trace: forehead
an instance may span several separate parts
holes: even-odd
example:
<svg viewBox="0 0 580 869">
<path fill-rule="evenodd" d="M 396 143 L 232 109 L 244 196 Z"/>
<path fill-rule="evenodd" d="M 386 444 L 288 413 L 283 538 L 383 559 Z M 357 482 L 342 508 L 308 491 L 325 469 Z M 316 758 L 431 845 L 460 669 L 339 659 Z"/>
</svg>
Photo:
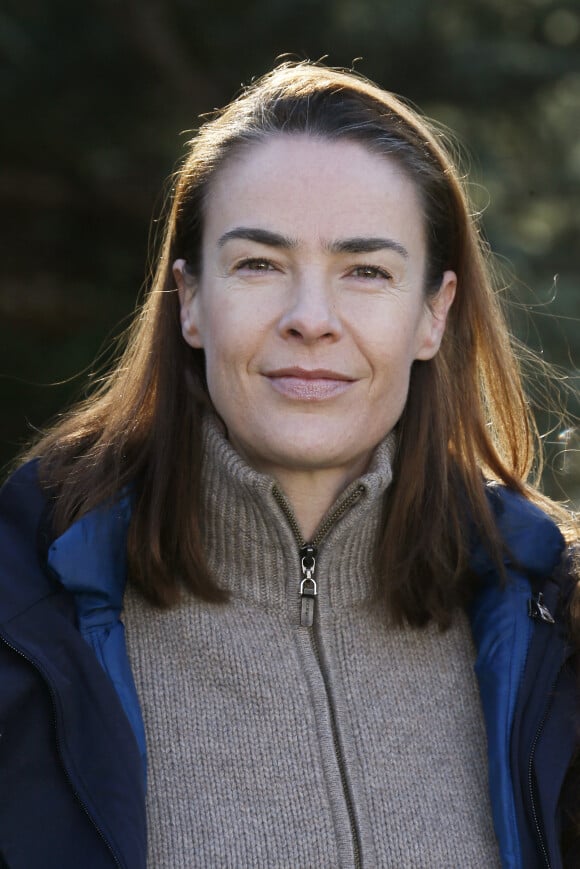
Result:
<svg viewBox="0 0 580 869">
<path fill-rule="evenodd" d="M 382 234 L 405 236 L 406 244 L 423 249 L 423 218 L 417 186 L 395 159 L 374 153 L 362 144 L 348 140 L 332 140 L 301 134 L 275 134 L 245 147 L 229 157 L 213 178 L 205 199 L 204 240 L 210 242 L 237 225 L 258 226 L 280 232 L 304 242 L 325 241 L 356 235 L 376 236 Z"/>
</svg>

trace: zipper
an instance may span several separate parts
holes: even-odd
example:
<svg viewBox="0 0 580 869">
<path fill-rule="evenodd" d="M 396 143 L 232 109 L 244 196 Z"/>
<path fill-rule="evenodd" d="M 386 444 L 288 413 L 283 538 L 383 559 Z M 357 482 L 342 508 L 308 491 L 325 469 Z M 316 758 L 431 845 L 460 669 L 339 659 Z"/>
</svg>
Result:
<svg viewBox="0 0 580 869">
<path fill-rule="evenodd" d="M 301 611 L 301 627 L 312 627 L 314 623 L 315 607 L 315 599 L 317 595 L 317 588 L 314 576 L 317 548 L 331 529 L 348 510 L 358 501 L 365 490 L 363 486 L 359 484 L 345 494 L 333 510 L 316 530 L 311 543 L 301 545 L 300 552 L 303 578 L 300 585 Z M 300 533 L 299 544 L 302 538 Z"/>
<path fill-rule="evenodd" d="M 295 515 L 286 497 L 276 484 L 273 488 L 273 494 L 284 514 L 289 524 L 300 549 L 308 545 L 318 547 L 326 535 L 341 517 L 359 500 L 366 488 L 361 484 L 357 484 L 349 488 L 333 510 L 317 528 L 310 544 L 305 540 Z"/>
<path fill-rule="evenodd" d="M 0 634 L 0 638 L 8 647 L 22 658 L 39 672 L 48 688 L 51 699 L 53 716 L 52 717 L 58 754 L 61 761 L 61 767 L 68 783 L 75 798 L 100 838 L 108 849 L 114 861 L 116 867 L 122 869 L 122 865 L 111 845 L 105 835 L 95 821 L 76 789 L 62 760 L 61 743 L 58 732 L 56 712 L 56 700 L 54 690 L 49 680 L 37 662 L 33 660 L 18 648 L 8 641 L 4 635 Z"/>
<path fill-rule="evenodd" d="M 314 576 L 317 550 L 313 545 L 309 544 L 300 549 L 300 561 L 303 578 L 300 584 L 300 594 L 301 604 L 300 623 L 301 627 L 312 627 L 314 622 L 315 603 L 315 599 L 317 595 L 317 586 Z"/>
<path fill-rule="evenodd" d="M 315 622 L 316 612 L 315 602 L 318 592 L 315 576 L 318 547 L 330 530 L 338 521 L 359 499 L 365 490 L 364 486 L 358 484 L 348 491 L 332 511 L 316 530 L 311 542 L 306 542 L 292 509 L 281 491 L 274 486 L 274 494 L 289 523 L 299 548 L 301 579 L 299 587 L 300 607 L 300 626 L 308 630 L 313 653 L 319 669 L 325 690 L 330 719 L 333 743 L 350 826 L 354 858 L 354 869 L 362 869 L 361 846 L 357 829 L 354 808 L 346 774 L 346 767 L 338 735 L 338 727 L 327 676 L 323 667 L 318 636 Z"/>
<path fill-rule="evenodd" d="M 323 667 L 317 631 L 314 625 L 314 600 L 317 593 L 314 575 L 316 564 L 316 549 L 311 545 L 301 548 L 301 558 L 302 570 L 308 574 L 301 582 L 301 588 L 305 586 L 305 591 L 301 593 L 301 618 L 304 612 L 305 602 L 310 600 L 311 614 L 306 624 L 300 624 L 308 629 L 313 651 L 324 685 L 330 717 L 333 743 L 348 816 L 350 825 L 354 856 L 354 869 L 362 869 L 361 847 L 356 822 L 353 803 L 346 775 L 346 767 L 338 735 L 338 729 L 336 717 L 326 673 Z"/>
<path fill-rule="evenodd" d="M 543 833 L 541 827 L 535 794 L 533 768 L 536 748 L 551 711 L 551 703 L 562 668 L 560 668 L 553 682 L 548 696 L 550 700 L 538 725 L 530 750 L 528 765 L 528 787 L 533 820 L 538 841 L 546 868 L 551 869 L 551 864 Z M 555 619 L 545 603 L 542 591 L 532 595 L 528 602 L 528 614 L 530 618 L 541 621 L 549 625 L 555 624 Z"/>
<path fill-rule="evenodd" d="M 550 701 L 539 724 L 532 744 L 530 750 L 530 754 L 528 764 L 528 786 L 534 824 L 542 855 L 545 863 L 546 869 L 551 869 L 551 864 L 544 837 L 541 827 L 536 803 L 533 776 L 533 767 L 536 748 L 542 733 L 544 727 L 549 717 L 551 709 L 551 701 Z M 551 687 L 549 698 L 553 696 L 562 669 L 560 669 Z"/>
<path fill-rule="evenodd" d="M 349 489 L 331 512 L 316 530 L 311 542 L 306 542 L 291 506 L 282 492 L 276 485 L 273 489 L 273 493 L 281 508 L 291 528 L 299 548 L 300 562 L 302 577 L 299 587 L 300 607 L 300 627 L 313 627 L 315 614 L 315 602 L 318 592 L 314 574 L 316 563 L 317 548 L 331 529 L 348 510 L 359 500 L 366 488 L 360 483 Z"/>
</svg>

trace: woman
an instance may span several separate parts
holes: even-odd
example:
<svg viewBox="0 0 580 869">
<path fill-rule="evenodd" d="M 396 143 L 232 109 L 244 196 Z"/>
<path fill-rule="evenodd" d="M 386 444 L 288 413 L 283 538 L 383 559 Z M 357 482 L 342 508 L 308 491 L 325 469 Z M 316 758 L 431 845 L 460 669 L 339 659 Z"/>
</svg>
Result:
<svg viewBox="0 0 580 869">
<path fill-rule="evenodd" d="M 526 482 L 535 456 L 534 431 L 480 241 L 456 169 L 431 126 L 390 94 L 352 74 L 301 62 L 279 66 L 201 128 L 179 173 L 155 280 L 118 365 L 98 391 L 42 438 L 2 494 L 2 606 L 0 624 L 4 729 L 0 752 L 3 792 L 10 795 L 0 813 L 0 852 L 7 867 L 137 867 L 148 866 L 284 867 L 475 866 L 533 867 L 577 865 L 577 784 L 573 761 L 579 740 L 577 657 L 572 645 L 574 580 L 563 532 L 573 539 L 570 519 Z"/>
</svg>

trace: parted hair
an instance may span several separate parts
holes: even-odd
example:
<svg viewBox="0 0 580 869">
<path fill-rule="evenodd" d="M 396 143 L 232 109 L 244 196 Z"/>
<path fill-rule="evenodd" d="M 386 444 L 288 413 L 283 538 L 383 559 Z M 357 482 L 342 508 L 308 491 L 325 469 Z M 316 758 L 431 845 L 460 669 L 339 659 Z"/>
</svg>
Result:
<svg viewBox="0 0 580 869">
<path fill-rule="evenodd" d="M 376 558 L 379 591 L 386 611 L 393 620 L 421 627 L 432 620 L 446 628 L 455 609 L 467 601 L 474 581 L 467 569 L 469 540 L 474 532 L 482 536 L 499 565 L 503 555 L 486 496 L 484 479 L 493 479 L 539 503 L 564 522 L 565 512 L 541 496 L 528 480 L 540 450 L 510 335 L 493 282 L 493 269 L 453 153 L 439 129 L 404 102 L 355 73 L 306 62 L 282 64 L 255 82 L 199 128 L 175 177 L 154 277 L 115 365 L 84 402 L 69 410 L 33 447 L 29 454 L 40 458 L 41 481 L 53 495 L 55 531 L 60 533 L 91 508 L 114 500 L 128 484 L 135 494 L 128 540 L 129 579 L 152 604 L 167 608 L 187 592 L 215 602 L 227 599 L 207 569 L 200 524 L 201 414 L 210 399 L 206 387 L 204 351 L 190 348 L 181 336 L 178 296 L 172 273 L 172 262 L 182 257 L 195 275 L 204 267 L 200 257 L 205 202 L 212 194 L 212 179 L 232 156 L 272 135 L 304 135 L 359 143 L 375 154 L 396 162 L 417 187 L 427 239 L 426 300 L 439 288 L 444 270 L 456 271 L 457 292 L 440 350 L 432 360 L 413 362 L 407 403 L 398 424 L 398 448 Z"/>
</svg>

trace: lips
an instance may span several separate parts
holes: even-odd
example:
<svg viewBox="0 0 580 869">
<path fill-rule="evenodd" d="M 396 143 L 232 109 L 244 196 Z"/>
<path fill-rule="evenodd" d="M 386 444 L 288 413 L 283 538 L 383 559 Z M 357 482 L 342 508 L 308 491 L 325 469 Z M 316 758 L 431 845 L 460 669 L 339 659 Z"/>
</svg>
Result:
<svg viewBox="0 0 580 869">
<path fill-rule="evenodd" d="M 319 401 L 332 398 L 342 394 L 351 387 L 355 380 L 342 373 L 328 369 L 305 369 L 297 367 L 292 367 L 268 371 L 265 375 L 275 390 L 289 399 L 304 401 Z"/>
</svg>

